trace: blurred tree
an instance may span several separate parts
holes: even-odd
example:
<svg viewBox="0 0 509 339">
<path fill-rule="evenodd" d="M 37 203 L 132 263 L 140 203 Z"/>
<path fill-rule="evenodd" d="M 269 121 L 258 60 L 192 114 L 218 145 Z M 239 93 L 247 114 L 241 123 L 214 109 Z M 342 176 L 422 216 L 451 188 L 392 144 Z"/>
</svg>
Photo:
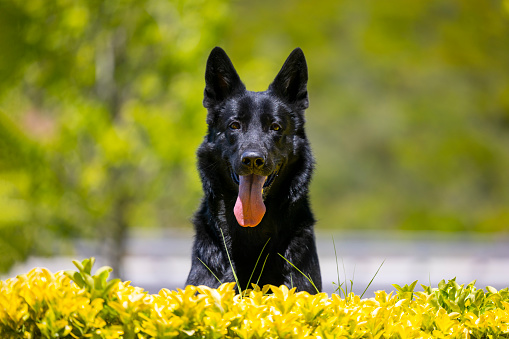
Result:
<svg viewBox="0 0 509 339">
<path fill-rule="evenodd" d="M 0 222 L 0 272 L 5 271 L 17 261 L 24 260 L 35 242 L 34 235 L 34 227 L 32 217 L 36 210 L 35 206 L 31 205 L 27 200 L 34 188 L 41 183 L 42 173 L 41 169 L 42 155 L 36 145 L 24 137 L 14 124 L 10 122 L 4 114 L 0 111 Z"/>
<path fill-rule="evenodd" d="M 121 260 L 125 252 L 126 234 L 130 226 L 177 223 L 187 220 L 196 201 L 200 187 L 194 167 L 194 153 L 202 135 L 204 115 L 201 105 L 203 86 L 203 65 L 208 51 L 213 47 L 228 14 L 228 4 L 223 0 L 163 1 L 156 0 L 134 1 L 60 1 L 54 2 L 13 0 L 0 2 L 0 49 L 4 51 L 0 69 L 0 97 L 3 110 L 9 113 L 9 119 L 2 116 L 0 140 L 4 140 L 1 163 L 8 163 L 28 179 L 10 180 L 0 196 L 9 199 L 29 181 L 33 184 L 36 171 L 30 169 L 39 160 L 27 158 L 15 149 L 31 148 L 34 144 L 17 130 L 4 128 L 11 120 L 21 125 L 29 138 L 39 141 L 42 148 L 33 147 L 44 153 L 45 176 L 41 171 L 38 179 L 52 184 L 29 188 L 20 198 L 28 213 L 21 213 L 25 219 L 16 221 L 17 233 L 27 235 L 39 229 L 52 229 L 57 236 L 83 234 L 103 239 L 106 258 L 117 274 L 121 274 Z M 36 205 L 34 193 L 44 201 L 44 207 L 37 217 L 30 212 Z M 23 258 L 32 246 L 17 249 L 24 254 L 11 259 Z M 0 230 L 9 223 L 0 221 Z M 1 168 L 2 176 L 8 171 Z M 30 244 L 38 241 L 37 235 Z M 12 236 L 5 236 L 8 243 Z"/>
<path fill-rule="evenodd" d="M 263 0 L 254 2 L 236 2 L 234 10 L 237 15 L 228 34 L 227 47 L 239 65 L 238 69 L 243 78 L 262 89 L 281 65 L 273 63 L 297 46 L 302 47 L 309 62 L 310 80 L 310 107 L 307 112 L 308 130 L 317 159 L 317 168 L 311 190 L 319 227 L 355 229 L 416 229 L 448 231 L 509 231 L 509 225 L 509 79 L 509 14 L 507 1 L 444 0 L 390 1 L 355 1 L 351 0 L 314 2 L 285 0 L 276 2 Z"/>
<path fill-rule="evenodd" d="M 311 195 L 320 227 L 355 229 L 417 229 L 451 231 L 507 231 L 509 223 L 509 48 L 509 1 L 444 0 L 388 1 L 323 0 L 318 3 L 302 0 L 234 2 L 232 9 L 226 0 L 54 1 L 0 1 L 0 124 L 0 255 L 0 271 L 33 250 L 50 252 L 61 244 L 54 235 L 87 235 L 106 240 L 104 248 L 110 248 L 110 264 L 116 266 L 124 250 L 125 231 L 132 226 L 186 224 L 200 196 L 200 185 L 194 165 L 194 153 L 205 130 L 205 110 L 201 107 L 204 63 L 213 45 L 226 47 L 248 88 L 263 91 L 279 69 L 283 58 L 297 45 L 303 48 L 309 63 L 311 107 L 308 111 L 308 131 L 318 162 Z"/>
</svg>

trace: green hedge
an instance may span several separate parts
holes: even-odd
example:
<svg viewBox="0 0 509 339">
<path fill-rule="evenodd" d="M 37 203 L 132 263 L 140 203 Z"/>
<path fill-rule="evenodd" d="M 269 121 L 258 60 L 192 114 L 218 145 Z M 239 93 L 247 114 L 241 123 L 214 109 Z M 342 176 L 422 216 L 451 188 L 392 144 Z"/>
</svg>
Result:
<svg viewBox="0 0 509 339">
<path fill-rule="evenodd" d="M 80 263 L 75 262 L 80 272 L 58 272 L 54 274 L 43 268 L 35 268 L 27 274 L 0 282 L 0 338 L 249 338 L 293 338 L 306 336 L 320 338 L 509 338 L 509 293 L 508 288 L 498 291 L 491 287 L 477 289 L 472 282 L 466 286 L 457 284 L 454 280 L 442 281 L 436 289 L 423 285 L 424 292 L 414 292 L 415 283 L 401 287 L 396 285 L 396 294 L 377 291 L 374 298 L 362 299 L 351 292 L 345 299 L 334 293 L 330 296 L 325 293 L 312 295 L 282 286 L 267 286 L 246 291 L 242 295 L 236 294 L 233 283 L 222 284 L 217 290 L 202 286 L 188 286 L 183 290 L 171 291 L 163 288 L 158 294 L 149 294 L 140 288 L 118 280 L 107 280 L 111 269 L 103 266 L 92 276 L 93 259 L 87 259 Z"/>
</svg>

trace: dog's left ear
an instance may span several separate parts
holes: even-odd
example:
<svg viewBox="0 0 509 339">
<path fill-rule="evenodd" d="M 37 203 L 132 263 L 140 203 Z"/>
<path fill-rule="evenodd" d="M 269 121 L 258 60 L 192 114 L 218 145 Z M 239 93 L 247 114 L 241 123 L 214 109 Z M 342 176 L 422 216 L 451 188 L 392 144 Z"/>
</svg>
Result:
<svg viewBox="0 0 509 339">
<path fill-rule="evenodd" d="M 286 102 L 292 105 L 295 105 L 297 109 L 302 110 L 306 109 L 309 105 L 307 89 L 308 73 L 306 60 L 303 52 L 300 48 L 296 48 L 291 53 L 287 59 L 271 85 L 269 86 L 269 90 Z"/>
</svg>

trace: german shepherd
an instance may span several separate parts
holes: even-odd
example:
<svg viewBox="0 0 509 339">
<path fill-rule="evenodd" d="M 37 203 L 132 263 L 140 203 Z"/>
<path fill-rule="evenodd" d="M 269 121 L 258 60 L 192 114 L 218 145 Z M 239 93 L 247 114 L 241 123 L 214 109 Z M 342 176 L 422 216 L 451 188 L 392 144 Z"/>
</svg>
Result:
<svg viewBox="0 0 509 339">
<path fill-rule="evenodd" d="M 207 117 L 208 131 L 197 153 L 199 171 L 205 195 L 193 220 L 196 233 L 193 246 L 192 265 L 186 284 L 218 287 L 221 282 L 233 282 L 235 272 L 241 289 L 251 288 L 248 283 L 283 285 L 314 293 L 321 289 L 321 278 L 314 234 L 314 220 L 308 197 L 308 188 L 314 165 L 314 160 L 304 129 L 304 112 L 308 105 L 307 82 L 308 78 L 307 65 L 303 52 L 299 47 L 291 53 L 268 89 L 262 92 L 253 92 L 246 89 L 229 58 L 223 49 L 216 47 L 211 52 L 207 62 L 205 76 L 206 83 L 203 103 L 208 112 Z M 302 273 L 310 277 L 316 288 L 310 282 Z M 302 272 L 298 272 L 288 261 Z"/>
</svg>

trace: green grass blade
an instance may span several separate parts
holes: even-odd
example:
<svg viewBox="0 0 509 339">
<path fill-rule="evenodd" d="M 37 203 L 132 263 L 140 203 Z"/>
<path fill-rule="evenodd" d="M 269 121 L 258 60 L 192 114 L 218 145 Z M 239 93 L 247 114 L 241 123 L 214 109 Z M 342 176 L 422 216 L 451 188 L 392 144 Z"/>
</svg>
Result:
<svg viewBox="0 0 509 339">
<path fill-rule="evenodd" d="M 237 286 L 238 290 L 239 290 L 239 294 L 242 295 L 242 291 L 234 268 L 227 248 L 226 243 L 222 229 L 220 227 L 221 235 L 222 233 L 223 242 L 225 246 L 225 248 L 229 261 Z"/>
<path fill-rule="evenodd" d="M 246 289 L 247 290 L 249 288 L 251 280 L 255 271 L 262 254 L 266 246 L 270 240 L 272 238 L 269 238 L 266 242 L 261 251 L 258 257 L 252 272 L 247 284 Z M 263 271 L 263 269 L 262 267 L 262 272 L 260 273 L 260 277 Z"/>
<path fill-rule="evenodd" d="M 262 266 L 262 268 L 259 276 L 258 277 L 256 284 L 256 285 L 260 286 L 258 284 L 264 269 L 265 265 L 270 253 L 268 253 L 266 257 Z"/>
<path fill-rule="evenodd" d="M 209 271 L 218 281 L 221 285 L 222 283 L 221 281 L 213 272 L 201 259 L 197 257 L 197 258 Z"/>
<path fill-rule="evenodd" d="M 350 292 L 354 291 L 353 290 L 354 281 L 355 275 L 356 265 L 354 265 L 353 273 L 352 275 L 352 279 L 350 281 Z"/>
<path fill-rule="evenodd" d="M 343 270 L 344 276 L 344 280 L 345 290 L 344 288 L 343 292 L 345 296 L 345 300 L 347 298 L 348 292 L 347 277 L 346 270 L 343 258 L 342 259 Z"/>
<path fill-rule="evenodd" d="M 341 295 L 342 291 L 344 295 L 345 294 L 344 289 L 342 287 L 343 283 L 340 284 L 342 285 L 337 286 L 333 292 L 334 293 L 338 292 L 339 296 L 341 297 Z M 335 285 L 335 282 L 333 282 L 333 285 Z M 345 296 L 346 298 L 346 295 Z"/>
<path fill-rule="evenodd" d="M 282 257 L 285 260 L 300 273 L 310 282 L 315 289 L 317 293 L 321 293 L 320 292 L 315 285 L 311 278 L 307 276 L 301 271 L 292 263 L 282 255 L 279 252 L 278 255 Z"/>
<path fill-rule="evenodd" d="M 385 258 L 381 264 L 373 277 L 361 295 L 360 298 L 362 298 L 365 293 L 372 283 L 379 271 L 383 265 L 385 261 Z"/>
<path fill-rule="evenodd" d="M 337 271 L 338 283 L 337 285 L 340 293 L 339 292 L 341 298 L 341 291 L 340 287 L 341 285 L 339 269 L 338 258 L 337 254 L 336 249 L 335 243 L 333 235 L 332 236 L 333 246 L 334 248 L 336 264 Z"/>
</svg>

